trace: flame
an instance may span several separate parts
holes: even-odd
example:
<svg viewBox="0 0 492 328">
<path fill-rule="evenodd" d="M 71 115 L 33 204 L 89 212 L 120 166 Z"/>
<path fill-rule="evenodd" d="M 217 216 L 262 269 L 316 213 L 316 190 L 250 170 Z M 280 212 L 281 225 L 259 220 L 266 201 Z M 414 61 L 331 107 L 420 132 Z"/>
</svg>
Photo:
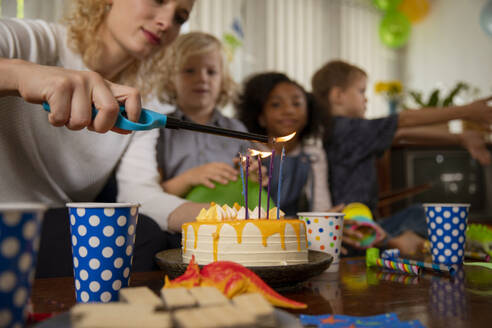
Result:
<svg viewBox="0 0 492 328">
<path fill-rule="evenodd" d="M 293 133 L 286 136 L 278 137 L 274 138 L 274 141 L 277 142 L 286 142 L 292 139 L 296 134 L 296 132 L 293 132 Z"/>
<path fill-rule="evenodd" d="M 251 156 L 256 156 L 261 154 L 261 151 L 253 149 L 249 149 L 249 152 Z"/>
<path fill-rule="evenodd" d="M 249 152 L 252 157 L 256 156 L 260 156 L 262 158 L 266 158 L 270 156 L 271 156 L 272 152 L 266 152 L 253 149 L 249 149 Z"/>
</svg>

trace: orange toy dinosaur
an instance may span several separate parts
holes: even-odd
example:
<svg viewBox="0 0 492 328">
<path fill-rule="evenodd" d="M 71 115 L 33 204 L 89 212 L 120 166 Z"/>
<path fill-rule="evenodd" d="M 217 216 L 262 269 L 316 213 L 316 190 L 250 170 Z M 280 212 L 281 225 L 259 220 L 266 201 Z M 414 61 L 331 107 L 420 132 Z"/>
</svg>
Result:
<svg viewBox="0 0 492 328">
<path fill-rule="evenodd" d="M 175 288 L 180 287 L 191 288 L 195 286 L 214 286 L 230 299 L 243 293 L 258 292 L 262 294 L 272 305 L 280 307 L 295 309 L 303 309 L 307 307 L 306 304 L 297 302 L 284 297 L 276 292 L 272 289 L 252 271 L 235 262 L 221 261 L 210 263 L 200 270 L 193 256 L 184 274 L 171 281 L 166 274 L 164 288 Z"/>
</svg>

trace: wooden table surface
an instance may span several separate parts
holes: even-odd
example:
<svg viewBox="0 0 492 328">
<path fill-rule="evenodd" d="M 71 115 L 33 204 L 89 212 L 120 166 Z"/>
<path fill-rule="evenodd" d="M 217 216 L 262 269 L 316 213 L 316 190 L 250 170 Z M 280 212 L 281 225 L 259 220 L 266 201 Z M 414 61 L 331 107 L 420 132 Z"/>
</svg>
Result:
<svg viewBox="0 0 492 328">
<path fill-rule="evenodd" d="M 289 311 L 295 314 L 342 314 L 358 316 L 364 316 L 395 312 L 401 321 L 418 320 L 427 327 L 492 327 L 492 270 L 466 266 L 464 270 L 459 272 L 456 278 L 427 273 L 419 277 L 386 272 L 376 268 L 366 269 L 363 258 L 347 258 L 341 260 L 339 273 L 325 273 L 288 290 L 280 291 L 283 295 L 308 304 L 308 308 L 301 311 Z M 75 304 L 73 277 L 35 280 L 31 299 L 34 313 L 65 312 Z M 164 272 L 155 272 L 133 273 L 130 286 L 147 286 L 158 293 L 163 284 Z"/>
</svg>

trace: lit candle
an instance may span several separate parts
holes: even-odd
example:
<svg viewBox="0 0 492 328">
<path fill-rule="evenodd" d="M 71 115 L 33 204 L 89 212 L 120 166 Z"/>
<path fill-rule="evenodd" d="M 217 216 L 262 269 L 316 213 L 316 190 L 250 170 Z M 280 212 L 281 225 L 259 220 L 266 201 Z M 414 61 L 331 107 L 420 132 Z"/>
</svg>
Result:
<svg viewBox="0 0 492 328">
<path fill-rule="evenodd" d="M 272 149 L 270 161 L 269 172 L 268 180 L 267 193 L 267 219 L 269 219 L 269 211 L 270 207 L 269 203 L 270 199 L 270 183 L 272 175 L 274 158 L 275 154 L 275 150 L 273 149 Z"/>
<path fill-rule="evenodd" d="M 277 205 L 277 219 L 279 218 L 280 214 L 280 198 L 282 179 L 282 173 L 283 159 L 285 155 L 285 146 L 283 146 L 282 149 L 280 160 L 279 175 L 278 184 Z M 274 138 L 274 142 L 286 142 L 292 139 L 296 135 L 296 131 L 286 136 L 278 137 Z M 272 161 L 273 159 L 274 151 L 272 151 Z"/>
<path fill-rule="evenodd" d="M 257 158 L 258 162 L 258 169 L 259 187 L 259 193 L 258 212 L 258 217 L 260 220 L 261 216 L 261 203 L 262 185 L 262 177 L 261 166 L 262 168 L 261 161 L 261 153 L 259 153 Z"/>
<path fill-rule="evenodd" d="M 279 178 L 278 183 L 277 206 L 277 219 L 279 218 L 280 212 L 280 197 L 282 181 L 282 173 L 283 163 L 283 159 L 285 155 L 285 148 L 283 145 L 280 159 Z"/>
<path fill-rule="evenodd" d="M 245 187 L 245 210 L 246 214 L 244 218 L 249 219 L 248 197 L 248 186 L 249 168 L 249 164 L 250 158 L 248 153 L 246 156 L 246 168 Z"/>
<path fill-rule="evenodd" d="M 244 171 L 243 166 L 243 158 L 241 154 L 242 153 L 239 153 L 240 171 L 241 175 L 242 187 L 242 193 L 246 204 L 246 198 L 245 200 L 246 195 L 245 188 Z"/>
</svg>

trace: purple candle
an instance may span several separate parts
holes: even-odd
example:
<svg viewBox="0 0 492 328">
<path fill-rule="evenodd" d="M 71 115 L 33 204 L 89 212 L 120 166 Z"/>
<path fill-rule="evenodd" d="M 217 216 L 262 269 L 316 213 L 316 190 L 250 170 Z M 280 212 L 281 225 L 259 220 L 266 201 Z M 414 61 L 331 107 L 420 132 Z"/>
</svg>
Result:
<svg viewBox="0 0 492 328">
<path fill-rule="evenodd" d="M 247 219 L 249 219 L 248 197 L 248 186 L 249 168 L 249 164 L 250 158 L 248 153 L 246 156 L 246 160 L 245 185 L 245 208 L 246 212 L 245 217 Z"/>
<path fill-rule="evenodd" d="M 267 191 L 267 219 L 269 219 L 269 212 L 270 206 L 269 208 L 270 194 L 270 183 L 272 175 L 274 158 L 275 154 L 275 150 L 273 149 L 272 149 L 270 161 L 269 172 L 268 182 Z"/>
<path fill-rule="evenodd" d="M 262 183 L 261 160 L 261 153 L 259 153 L 257 158 L 258 162 L 258 166 L 259 184 L 259 193 L 258 212 L 258 217 L 260 220 L 261 216 L 261 201 L 262 187 Z"/>
<path fill-rule="evenodd" d="M 246 195 L 245 188 L 244 172 L 243 165 L 243 158 L 241 154 L 242 153 L 239 153 L 240 165 L 240 172 L 242 184 L 242 193 L 245 200 Z M 246 199 L 245 202 L 246 204 Z"/>
</svg>

